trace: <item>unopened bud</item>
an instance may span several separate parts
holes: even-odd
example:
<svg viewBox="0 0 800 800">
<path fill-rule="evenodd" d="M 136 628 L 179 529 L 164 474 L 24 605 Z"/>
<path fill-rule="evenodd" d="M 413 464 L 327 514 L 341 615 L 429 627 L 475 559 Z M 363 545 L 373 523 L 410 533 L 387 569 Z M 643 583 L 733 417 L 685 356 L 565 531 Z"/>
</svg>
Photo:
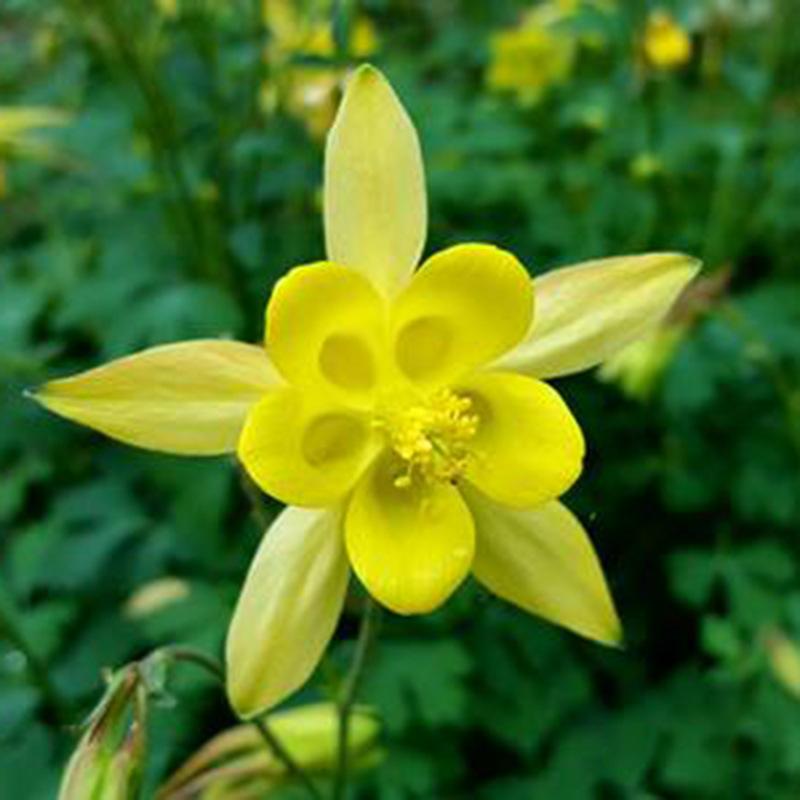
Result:
<svg viewBox="0 0 800 800">
<path fill-rule="evenodd" d="M 253 796 L 292 780 L 284 764 L 268 747 L 254 726 L 240 725 L 219 734 L 206 743 L 175 772 L 158 794 L 159 800 L 174 800 L 191 796 L 219 798 Z M 280 742 L 298 767 L 313 778 L 331 775 L 336 768 L 338 752 L 338 713 L 333 703 L 318 703 L 271 714 L 265 720 L 275 738 Z M 353 770 L 366 769 L 376 764 L 382 756 L 377 744 L 380 722 L 371 710 L 357 706 L 351 717 L 348 736 L 348 756 Z"/>
<path fill-rule="evenodd" d="M 138 796 L 146 745 L 147 693 L 136 665 L 124 668 L 112 676 L 107 691 L 87 722 L 83 735 L 66 768 L 59 793 L 59 800 L 87 800 L 94 798 L 105 800 L 133 800 Z"/>
</svg>

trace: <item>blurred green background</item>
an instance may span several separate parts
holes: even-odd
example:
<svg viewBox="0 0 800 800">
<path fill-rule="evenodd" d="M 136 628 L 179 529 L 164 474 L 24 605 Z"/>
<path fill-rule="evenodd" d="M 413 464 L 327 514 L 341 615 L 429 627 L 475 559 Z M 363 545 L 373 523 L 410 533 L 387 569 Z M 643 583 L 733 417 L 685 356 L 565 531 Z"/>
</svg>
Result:
<svg viewBox="0 0 800 800">
<path fill-rule="evenodd" d="M 800 5 L 794 0 L 687 0 L 683 2 L 392 0 L 331 3 L 242 0 L 1 0 L 0 22 L 0 797 L 52 799 L 79 722 L 102 692 L 101 671 L 176 641 L 218 654 L 240 583 L 262 532 L 232 462 L 182 460 L 129 449 L 48 415 L 21 396 L 24 388 L 157 343 L 207 335 L 259 340 L 269 287 L 287 268 L 322 257 L 320 199 L 323 139 L 346 68 L 368 57 L 387 72 L 419 128 L 427 163 L 431 223 L 428 252 L 461 241 L 490 241 L 514 251 L 534 274 L 582 259 L 650 250 L 680 250 L 702 257 L 706 268 L 660 333 L 596 372 L 558 382 L 590 442 L 586 473 L 567 499 L 594 536 L 626 629 L 626 649 L 611 652 L 538 622 L 470 585 L 434 616 L 406 619 L 387 615 L 362 696 L 382 715 L 385 759 L 358 780 L 362 797 L 402 798 L 770 798 L 800 797 L 800 38 Z M 146 797 L 193 749 L 233 720 L 212 682 L 186 669 L 154 715 Z M 296 702 L 334 695 L 351 650 L 356 616 L 349 612 L 321 669 Z"/>
</svg>

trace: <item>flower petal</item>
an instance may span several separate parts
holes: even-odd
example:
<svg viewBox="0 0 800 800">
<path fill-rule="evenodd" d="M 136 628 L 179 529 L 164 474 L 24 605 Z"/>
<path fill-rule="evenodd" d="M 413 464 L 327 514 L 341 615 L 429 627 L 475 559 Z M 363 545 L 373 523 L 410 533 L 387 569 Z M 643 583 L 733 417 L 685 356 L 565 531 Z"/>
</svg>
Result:
<svg viewBox="0 0 800 800">
<path fill-rule="evenodd" d="M 312 511 L 289 507 L 282 512 L 267 532 L 252 563 L 236 607 L 227 637 L 226 651 L 228 696 L 235 711 L 243 718 L 252 717 L 272 707 L 301 686 L 313 672 L 333 634 L 343 605 L 348 577 L 347 562 L 341 536 L 341 514 L 337 511 Z"/>
<path fill-rule="evenodd" d="M 249 410 L 267 390 L 280 384 L 280 379 L 262 347 L 226 340 L 196 340 L 154 347 L 68 378 L 51 381 L 32 393 L 32 397 L 52 412 L 129 444 L 153 450 L 184 455 L 216 455 L 234 451 L 245 418 Z"/>
<path fill-rule="evenodd" d="M 345 529 L 346 547 L 353 569 L 372 595 L 382 604 L 400 614 L 422 613 L 432 611 L 444 602 L 469 572 L 474 550 L 474 529 L 471 515 L 457 489 L 449 484 L 413 485 L 404 489 L 396 487 L 394 465 L 391 455 L 377 461 L 357 486 L 346 514 Z"/>
<path fill-rule="evenodd" d="M 526 610 L 593 640 L 610 645 L 619 645 L 622 635 L 621 626 L 599 562 L 589 538 L 577 518 L 561 503 L 553 501 L 532 510 L 519 511 L 501 507 L 473 490 L 465 493 L 475 519 L 477 539 L 473 571 L 476 578 L 496 595 Z"/>
<path fill-rule="evenodd" d="M 401 372 L 416 383 L 424 385 L 442 385 L 501 355 L 521 339 L 530 325 L 533 308 L 533 289 L 528 273 L 513 255 L 492 245 L 466 244 L 449 248 L 434 255 L 423 264 L 409 286 L 398 298 L 393 311 L 392 327 L 395 357 Z"/>
<path fill-rule="evenodd" d="M 385 333 L 385 304 L 366 278 L 351 270 L 326 262 L 294 268 L 277 283 L 267 308 L 266 329 L 267 349 L 276 367 L 291 384 L 319 393 L 323 392 L 354 405 L 366 405 L 378 386 Z"/>
<path fill-rule="evenodd" d="M 426 236 L 427 216 L 424 170 L 419 142 L 413 124 L 387 80 L 373 67 L 366 65 L 359 68 L 350 79 L 335 121 L 328 136 L 325 160 L 324 196 L 325 233 L 328 257 L 333 261 L 353 268 L 365 275 L 384 293 L 391 295 L 406 282 L 419 260 Z"/>
<path fill-rule="evenodd" d="M 343 497 L 353 486 L 376 452 L 376 438 L 367 418 L 347 409 L 327 404 L 312 394 L 290 387 L 268 391 L 249 413 L 238 446 L 239 458 L 254 481 L 267 493 L 288 504 L 315 507 L 330 505 Z"/>
<path fill-rule="evenodd" d="M 523 372 L 536 377 L 545 378 L 569 374 L 593 367 L 652 330 L 660 323 L 682 290 L 698 272 L 701 264 L 695 259 L 678 253 L 655 253 L 596 260 L 552 271 L 535 280 L 536 318 L 524 341 L 495 364 L 500 369 Z"/>
<path fill-rule="evenodd" d="M 555 390 L 543 382 L 521 375 L 509 373 L 481 373 L 473 376 L 454 387 L 457 393 L 469 397 L 473 403 L 471 411 L 478 416 L 477 434 L 469 443 L 472 456 L 468 464 L 466 477 L 492 499 L 517 508 L 531 508 L 561 495 L 572 485 L 581 472 L 585 446 L 581 431 L 566 405 Z"/>
</svg>

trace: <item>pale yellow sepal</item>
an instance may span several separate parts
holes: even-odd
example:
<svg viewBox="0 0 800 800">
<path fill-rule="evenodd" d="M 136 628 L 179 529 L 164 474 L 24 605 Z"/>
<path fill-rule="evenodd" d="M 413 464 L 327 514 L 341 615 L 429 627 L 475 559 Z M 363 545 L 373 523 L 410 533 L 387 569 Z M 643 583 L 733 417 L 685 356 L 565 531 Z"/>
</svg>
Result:
<svg viewBox="0 0 800 800">
<path fill-rule="evenodd" d="M 333 634 L 343 605 L 348 577 L 348 569 L 341 532 L 341 514 L 333 510 L 308 510 L 290 507 L 282 512 L 267 532 L 251 565 L 231 622 L 226 643 L 227 689 L 230 703 L 241 718 L 250 718 L 271 708 L 302 685 L 313 672 Z"/>
<path fill-rule="evenodd" d="M 602 259 L 550 271 L 534 281 L 535 307 L 536 311 L 533 323 L 523 342 L 496 363 L 496 367 L 541 378 L 549 378 L 578 372 L 597 365 L 630 343 L 652 331 L 663 319 L 683 289 L 698 272 L 700 264 L 696 259 L 677 253 L 655 253 Z"/>
<path fill-rule="evenodd" d="M 216 455 L 234 451 L 248 411 L 270 387 L 278 385 L 280 380 L 262 347 L 226 340 L 196 340 L 155 347 L 70 377 L 53 381 L 32 392 L 32 396 L 48 410 L 129 444 L 152 450 L 184 455 Z"/>
<path fill-rule="evenodd" d="M 577 518 L 561 503 L 552 501 L 533 510 L 517 511 L 496 504 L 473 490 L 465 493 L 476 523 L 476 550 L 473 568 L 475 578 L 496 595 L 528 611 L 590 639 L 609 645 L 619 645 L 622 637 L 621 626 L 599 562 L 589 538 Z"/>
<path fill-rule="evenodd" d="M 356 70 L 349 81 L 334 124 L 328 135 L 325 159 L 324 212 L 327 251 L 329 259 L 362 272 L 384 293 L 391 296 L 408 280 L 418 262 L 424 245 L 427 228 L 427 209 L 423 162 L 418 138 L 412 122 L 389 83 L 376 68 L 366 65 Z"/>
</svg>

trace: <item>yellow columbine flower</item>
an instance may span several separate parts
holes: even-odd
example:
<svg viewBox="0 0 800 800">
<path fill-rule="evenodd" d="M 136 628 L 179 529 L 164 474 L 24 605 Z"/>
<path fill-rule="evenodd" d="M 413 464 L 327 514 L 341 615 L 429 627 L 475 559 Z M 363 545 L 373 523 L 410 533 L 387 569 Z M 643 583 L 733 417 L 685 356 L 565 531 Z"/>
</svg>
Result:
<svg viewBox="0 0 800 800">
<path fill-rule="evenodd" d="M 262 18 L 270 34 L 270 41 L 265 51 L 265 58 L 272 66 L 273 77 L 261 86 L 261 104 L 267 111 L 281 100 L 290 114 L 303 122 L 312 137 L 322 139 L 332 123 L 336 109 L 337 95 L 343 71 L 337 67 L 292 63 L 298 56 L 332 60 L 337 51 L 330 22 L 332 3 L 327 0 L 302 13 L 295 2 L 288 0 L 262 0 Z M 378 36 L 369 18 L 359 16 L 354 19 L 347 44 L 348 56 L 358 59 L 369 57 L 378 49 Z"/>
<path fill-rule="evenodd" d="M 486 76 L 487 87 L 496 91 L 513 93 L 522 104 L 532 105 L 538 102 L 550 87 L 566 81 L 572 72 L 576 59 L 579 43 L 595 48 L 604 46 L 604 37 L 596 32 L 571 29 L 567 23 L 584 9 L 591 7 L 605 13 L 614 9 L 613 0 L 550 0 L 536 5 L 525 13 L 517 25 L 495 33 L 489 39 L 490 61 Z"/>
<path fill-rule="evenodd" d="M 324 211 L 328 260 L 296 268 L 277 283 L 266 311 L 266 348 L 229 341 L 202 340 L 156 347 L 71 378 L 49 382 L 35 396 L 48 409 L 131 444 L 172 453 L 207 455 L 236 452 L 255 482 L 290 506 L 278 516 L 257 552 L 235 611 L 227 641 L 228 691 L 233 706 L 245 718 L 273 706 L 305 682 L 330 641 L 344 601 L 350 566 L 379 603 L 402 614 L 437 609 L 470 573 L 494 594 L 589 638 L 616 644 L 621 629 L 597 559 L 582 525 L 557 499 L 578 478 L 585 449 L 581 431 L 556 391 L 541 380 L 592 367 L 654 328 L 698 267 L 692 259 L 676 254 L 655 254 L 599 260 L 551 272 L 533 283 L 513 254 L 485 244 L 462 244 L 432 255 L 414 272 L 425 243 L 427 219 L 423 164 L 414 126 L 385 78 L 366 65 L 352 76 L 328 140 L 325 164 Z"/>
<path fill-rule="evenodd" d="M 690 60 L 692 52 L 692 45 L 689 35 L 674 19 L 670 14 L 662 10 L 655 10 L 649 15 L 644 34 L 643 47 L 645 56 L 650 64 L 657 69 L 666 70 L 676 69 L 684 65 Z"/>
<path fill-rule="evenodd" d="M 576 50 L 576 42 L 573 35 L 550 24 L 534 19 L 524 21 L 522 25 L 495 33 L 489 40 L 490 62 L 486 77 L 487 86 L 496 91 L 514 93 L 522 104 L 533 104 L 538 102 L 549 87 L 564 81 L 572 71 Z"/>
</svg>

